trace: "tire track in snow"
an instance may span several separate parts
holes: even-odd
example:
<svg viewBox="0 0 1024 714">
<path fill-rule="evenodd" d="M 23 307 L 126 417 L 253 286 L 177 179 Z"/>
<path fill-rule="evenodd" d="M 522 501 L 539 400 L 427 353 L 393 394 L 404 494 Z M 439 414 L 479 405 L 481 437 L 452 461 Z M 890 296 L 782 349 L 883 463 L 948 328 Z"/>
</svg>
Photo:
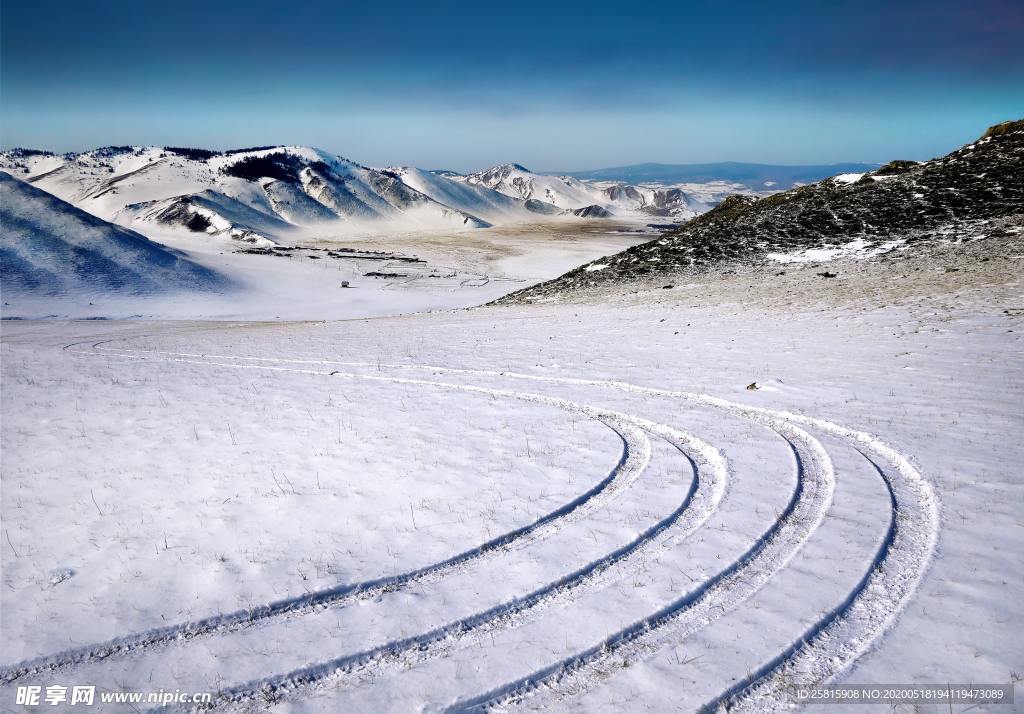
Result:
<svg viewBox="0 0 1024 714">
<path fill-rule="evenodd" d="M 635 661 L 669 643 L 677 643 L 739 606 L 768 582 L 774 574 L 784 568 L 820 524 L 830 505 L 834 487 L 834 475 L 831 459 L 819 442 L 803 430 L 784 424 L 773 425 L 791 443 L 798 472 L 797 485 L 786 508 L 740 557 L 687 593 L 656 612 L 633 623 L 584 651 L 535 671 L 524 677 L 478 696 L 455 703 L 448 711 L 480 711 L 516 704 L 535 692 L 552 690 L 570 681 L 576 692 L 599 679 L 595 675 L 608 668 L 609 662 Z"/>
<path fill-rule="evenodd" d="M 802 683 L 823 684 L 845 673 L 891 626 L 913 596 L 934 554 L 940 526 L 939 503 L 933 488 L 905 456 L 875 436 L 822 419 L 790 412 L 754 407 L 703 394 L 641 386 L 621 381 L 535 375 L 507 371 L 477 370 L 428 365 L 409 365 L 321 360 L 316 363 L 378 368 L 427 370 L 431 372 L 520 379 L 559 384 L 594 386 L 653 396 L 682 399 L 752 417 L 776 419 L 812 428 L 854 444 L 880 473 L 891 495 L 892 527 L 871 569 L 840 605 L 813 625 L 796 643 L 758 670 L 705 706 L 706 712 L 715 708 L 757 711 L 787 708 L 793 703 L 785 683 L 797 673 L 803 674 Z M 481 705 L 487 695 L 468 700 Z M 890 467 L 883 470 L 868 454 Z M 243 358 L 257 361 L 270 358 Z M 492 693 L 508 689 L 509 684 Z"/>
<path fill-rule="evenodd" d="M 876 467 L 890 491 L 892 515 L 889 531 L 870 570 L 843 602 L 813 626 L 800 639 L 754 673 L 707 704 L 704 711 L 720 709 L 760 711 L 792 707 L 786 686 L 795 672 L 802 675 L 801 683 L 825 683 L 844 673 L 889 628 L 912 597 L 933 555 L 939 528 L 939 503 L 930 484 L 903 455 L 872 435 L 807 415 L 749 406 L 702 394 L 646 387 L 613 380 L 598 380 L 422 365 L 393 365 L 325 360 L 300 360 L 196 354 L 190 356 L 236 360 L 428 370 L 434 372 L 523 379 L 559 384 L 589 385 L 647 395 L 682 399 L 750 417 L 757 416 L 809 427 L 854 443 Z M 453 709 L 485 708 L 499 703 L 496 697 L 485 695 L 457 702 Z M 637 646 L 653 653 L 660 645 L 652 637 L 641 635 L 634 638 Z M 510 696 L 510 684 L 488 694 L 504 696 L 502 702 L 511 704 L 516 698 Z M 545 684 L 558 685 L 554 679 Z M 888 467 L 879 466 L 876 459 Z"/>
<path fill-rule="evenodd" d="M 146 631 L 13 664 L 0 669 L 0 684 L 9 684 L 27 676 L 60 671 L 93 661 L 134 654 L 178 642 L 250 627 L 264 620 L 287 615 L 299 615 L 329 607 L 340 607 L 361 599 L 375 598 L 415 584 L 435 581 L 483 560 L 547 537 L 562 527 L 605 505 L 639 476 L 650 459 L 651 444 L 644 431 L 636 426 L 634 417 L 565 400 L 538 395 L 505 393 L 494 390 L 436 383 L 452 390 L 508 397 L 557 407 L 596 419 L 610 427 L 623 442 L 619 461 L 606 477 L 577 497 L 526 525 L 495 537 L 479 545 L 439 562 L 399 574 L 307 593 L 256 607 Z M 137 355 L 115 354 L 119 356 L 139 359 Z M 322 371 L 310 373 L 331 376 Z"/>
<path fill-rule="evenodd" d="M 633 416 L 569 402 L 584 413 L 595 412 L 604 420 L 622 420 L 627 428 L 643 429 L 668 441 L 688 458 L 695 474 L 683 502 L 670 514 L 629 543 L 573 572 L 526 595 L 420 635 L 286 674 L 262 679 L 224 691 L 217 703 L 250 701 L 259 697 L 272 698 L 331 679 L 337 679 L 341 673 L 364 672 L 373 665 L 379 673 L 383 665 L 400 661 L 403 656 L 411 654 L 418 661 L 441 654 L 459 640 L 514 626 L 548 606 L 576 597 L 612 578 L 621 577 L 631 568 L 639 568 L 655 554 L 675 544 L 699 528 L 717 507 L 725 491 L 727 472 L 726 462 L 715 448 L 691 435 L 663 424 Z M 172 358 L 172 361 L 236 368 L 262 369 L 354 378 L 382 382 L 421 385 L 502 396 L 544 403 L 568 401 L 539 395 L 440 382 L 391 377 L 249 365 Z M 647 441 L 642 463 L 636 471 L 642 470 L 650 456 L 650 445 Z M 130 353 L 103 350 L 109 354 L 122 357 L 139 357 Z M 793 499 L 801 497 L 800 478 Z M 227 632 L 223 627 L 209 631 Z"/>
<path fill-rule="evenodd" d="M 706 714 L 719 711 L 754 712 L 773 712 L 791 709 L 796 686 L 819 685 L 837 678 L 890 627 L 897 614 L 886 608 L 891 599 L 908 599 L 920 578 L 916 566 L 920 559 L 929 557 L 935 541 L 920 537 L 926 533 L 930 517 L 939 515 L 929 508 L 905 511 L 899 506 L 918 497 L 926 498 L 932 494 L 916 490 L 916 481 L 900 479 L 887 472 L 862 450 L 863 455 L 885 484 L 891 505 L 890 522 L 869 569 L 843 601 L 815 623 L 784 651 L 704 706 L 700 711 Z M 902 456 L 892 453 L 892 465 L 897 472 L 913 468 Z"/>
<path fill-rule="evenodd" d="M 638 640 L 640 635 L 680 619 L 676 626 L 698 629 L 737 606 L 763 586 L 774 573 L 783 568 L 821 522 L 830 504 L 835 481 L 831 461 L 821 444 L 808 433 L 781 420 L 754 412 L 742 414 L 779 432 L 792 444 L 798 468 L 797 486 L 784 512 L 742 557 L 687 596 L 573 659 L 574 663 L 560 662 L 532 676 L 455 707 L 455 710 L 485 708 L 493 704 L 517 701 L 529 692 L 562 677 L 567 668 L 580 670 L 601 661 Z M 271 702 L 290 697 L 316 686 L 332 684 L 358 673 L 361 682 L 392 667 L 408 666 L 442 654 L 468 635 L 482 634 L 518 624 L 522 613 L 547 601 L 557 601 L 557 594 L 584 583 L 603 561 L 595 561 L 584 568 L 523 597 L 418 635 L 384 644 L 364 651 L 223 690 L 214 706 L 237 705 L 254 701 Z M 334 374 L 385 382 L 439 384 L 431 381 L 345 373 Z M 235 362 L 236 367 L 293 371 L 305 371 L 259 365 L 243 365 Z M 650 422 L 640 424 L 645 428 L 672 428 Z M 631 553 L 637 546 L 636 540 L 624 550 Z M 233 363 L 201 363 L 225 366 Z"/>
<path fill-rule="evenodd" d="M 713 582 L 719 586 L 699 597 L 700 589 L 666 609 L 643 621 L 639 629 L 624 637 L 613 636 L 615 647 L 608 641 L 576 658 L 572 669 L 581 669 L 607 659 L 654 625 L 661 627 L 669 620 L 681 619 L 674 629 L 697 623 L 696 630 L 735 607 L 766 583 L 771 575 L 786 564 L 821 521 L 829 505 L 834 484 L 831 463 L 823 447 L 807 433 L 780 420 L 747 409 L 742 415 L 777 430 L 793 445 L 798 467 L 798 485 L 785 511 L 745 555 L 705 584 Z M 226 690 L 221 701 L 237 703 L 262 697 L 268 700 L 293 695 L 300 690 L 345 677 L 357 672 L 364 677 L 371 667 L 376 674 L 384 667 L 423 660 L 441 653 L 463 638 L 467 631 L 492 631 L 503 620 L 507 626 L 515 626 L 510 618 L 544 600 L 547 591 L 558 588 L 559 581 L 514 601 L 420 635 L 385 644 L 373 649 L 252 682 Z M 542 677 L 534 675 L 485 695 L 480 702 L 494 703 L 495 698 L 513 701 L 538 688 L 543 681 L 563 677 L 568 662 L 560 662 L 545 670 Z M 815 465 L 812 496 L 804 500 L 806 461 Z M 240 361 L 274 362 L 273 358 L 245 358 L 236 356 L 228 363 L 240 367 L 267 367 L 263 365 L 242 365 Z M 190 357 L 224 360 L 223 356 L 159 352 L 175 359 Z M 288 363 L 344 365 L 334 361 L 282 360 Z M 444 372 L 473 373 L 474 371 L 423 366 L 418 368 Z M 795 536 L 787 532 L 791 524 L 803 524 L 803 531 Z M 361 375 L 368 379 L 388 381 L 401 378 Z M 744 578 L 747 568 L 762 569 L 752 578 Z M 570 582 L 583 579 L 583 572 L 568 575 Z M 356 366 L 394 367 L 359 362 Z M 497 373 L 486 373 L 492 376 L 520 376 Z M 689 613 L 690 618 L 680 618 L 683 612 Z M 770 565 L 776 559 L 776 567 L 761 567 Z M 802 504 L 807 506 L 798 512 L 797 507 Z"/>
<path fill-rule="evenodd" d="M 889 629 L 915 593 L 935 551 L 940 527 L 939 501 L 931 485 L 902 453 L 872 435 L 815 417 L 745 405 L 703 394 L 646 387 L 616 380 L 597 380 L 421 365 L 375 365 L 364 363 L 339 363 L 504 377 L 553 383 L 596 386 L 628 392 L 688 400 L 724 410 L 806 426 L 854 444 L 875 467 L 885 482 L 891 498 L 891 525 L 870 570 L 839 606 L 818 621 L 796 642 L 756 672 L 706 705 L 704 710 L 774 711 L 793 707 L 793 698 L 790 685 L 800 674 L 800 684 L 824 684 L 842 675 Z M 489 708 L 503 699 L 509 703 L 536 687 L 525 681 L 519 681 L 453 706 L 452 710 Z M 535 674 L 547 677 L 548 687 L 558 680 L 557 669 L 573 660 L 566 660 Z M 609 643 L 619 637 L 640 640 L 642 633 L 633 636 L 629 627 L 605 641 Z M 890 466 L 883 470 L 868 454 Z M 648 636 L 646 644 L 649 652 L 657 648 Z"/>
<path fill-rule="evenodd" d="M 530 593 L 414 636 L 389 642 L 365 651 L 300 668 L 284 674 L 263 678 L 224 690 L 219 695 L 213 706 L 237 705 L 258 700 L 264 702 L 276 701 L 313 687 L 335 683 L 350 677 L 358 677 L 360 682 L 396 668 L 404 668 L 447 653 L 456 646 L 467 647 L 493 632 L 518 626 L 545 608 L 568 601 L 642 566 L 654 555 L 686 538 L 700 527 L 716 509 L 724 493 L 727 477 L 726 463 L 713 447 L 689 435 L 667 426 L 640 419 L 642 427 L 663 438 L 687 456 L 693 468 L 694 476 L 690 489 L 678 507 L 629 543 Z"/>
</svg>

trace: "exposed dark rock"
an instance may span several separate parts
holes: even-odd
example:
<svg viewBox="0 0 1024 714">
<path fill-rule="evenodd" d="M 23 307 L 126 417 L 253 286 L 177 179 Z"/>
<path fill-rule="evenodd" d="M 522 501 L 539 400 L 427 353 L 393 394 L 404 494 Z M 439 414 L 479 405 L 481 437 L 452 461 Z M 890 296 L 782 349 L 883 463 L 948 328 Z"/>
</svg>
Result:
<svg viewBox="0 0 1024 714">
<path fill-rule="evenodd" d="M 248 156 L 221 169 L 225 174 L 252 181 L 262 178 L 271 178 L 290 183 L 297 183 L 299 179 L 299 173 L 309 162 L 297 156 L 282 151 L 260 156 Z"/>
<path fill-rule="evenodd" d="M 164 151 L 178 155 L 196 161 L 205 161 L 218 155 L 219 152 L 211 150 L 197 148 L 183 147 L 169 147 L 163 147 Z"/>
<path fill-rule="evenodd" d="M 545 215 L 552 215 L 560 213 L 561 209 L 554 205 L 540 200 L 531 198 L 525 201 L 525 207 L 532 212 Z"/>
<path fill-rule="evenodd" d="M 205 232 L 211 225 L 210 220 L 205 216 L 199 213 L 193 213 L 191 217 L 186 221 L 185 225 L 190 231 L 197 232 Z"/>
</svg>

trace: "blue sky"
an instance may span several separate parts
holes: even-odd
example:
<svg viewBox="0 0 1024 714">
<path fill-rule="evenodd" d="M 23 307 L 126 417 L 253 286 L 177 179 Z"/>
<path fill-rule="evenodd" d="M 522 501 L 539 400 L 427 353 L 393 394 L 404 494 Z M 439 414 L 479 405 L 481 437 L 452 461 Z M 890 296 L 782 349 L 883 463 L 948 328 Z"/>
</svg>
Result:
<svg viewBox="0 0 1024 714">
<path fill-rule="evenodd" d="M 465 170 L 513 160 L 537 170 L 578 170 L 651 161 L 677 163 L 729 160 L 795 164 L 930 158 L 970 140 L 993 122 L 1024 116 L 1024 4 L 1016 0 L 716 2 L 388 2 L 160 2 L 3 0 L 0 21 L 0 143 L 65 151 L 110 144 L 186 145 L 219 148 L 278 143 L 314 145 L 372 165 L 404 164 Z"/>
</svg>

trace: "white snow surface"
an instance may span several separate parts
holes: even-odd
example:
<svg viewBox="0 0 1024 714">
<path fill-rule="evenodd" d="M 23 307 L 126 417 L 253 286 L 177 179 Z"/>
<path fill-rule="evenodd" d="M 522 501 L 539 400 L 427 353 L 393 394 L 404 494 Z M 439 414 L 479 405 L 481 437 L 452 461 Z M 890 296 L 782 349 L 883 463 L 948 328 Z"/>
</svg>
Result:
<svg viewBox="0 0 1024 714">
<path fill-rule="evenodd" d="M 838 280 L 824 281 L 799 262 L 771 280 L 740 274 L 582 304 L 497 308 L 325 322 L 212 320 L 2 322 L 3 616 L 0 698 L 12 702 L 17 685 L 93 683 L 103 691 L 210 691 L 224 710 L 294 712 L 459 710 L 489 704 L 508 710 L 595 711 L 692 711 L 720 704 L 752 675 L 758 679 L 729 704 L 741 712 L 791 709 L 793 684 L 1004 683 L 1019 679 L 1024 533 L 1018 523 L 1024 496 L 1020 475 L 1024 360 L 1020 304 L 1020 277 L 1003 257 L 949 274 L 922 264 L 895 282 L 881 262 L 846 260 Z M 266 257 L 299 274 L 323 269 L 314 261 Z"/>
<path fill-rule="evenodd" d="M 906 242 L 901 239 L 878 242 L 874 242 L 859 238 L 842 244 L 808 249 L 786 253 L 771 252 L 766 255 L 768 259 L 778 263 L 808 263 L 825 262 L 839 258 L 850 257 L 861 259 L 869 258 L 899 249 Z"/>
</svg>

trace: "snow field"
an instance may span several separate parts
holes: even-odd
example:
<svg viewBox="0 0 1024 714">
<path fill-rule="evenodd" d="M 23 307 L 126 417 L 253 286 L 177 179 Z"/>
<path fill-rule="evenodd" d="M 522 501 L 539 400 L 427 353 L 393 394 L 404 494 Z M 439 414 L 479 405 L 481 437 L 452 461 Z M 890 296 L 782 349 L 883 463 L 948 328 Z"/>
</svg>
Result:
<svg viewBox="0 0 1024 714">
<path fill-rule="evenodd" d="M 1015 289 L 1011 283 L 879 305 L 837 300 L 836 293 L 785 295 L 785 309 L 719 288 L 720 301 L 701 304 L 697 286 L 613 305 L 488 310 L 332 323 L 4 323 L 4 380 L 36 395 L 4 404 L 5 434 L 22 454 L 60 448 L 39 426 L 81 407 L 99 413 L 84 424 L 149 408 L 164 430 L 189 431 L 191 404 L 212 423 L 243 421 L 238 455 L 228 432 L 212 451 L 230 452 L 224 463 L 177 438 L 157 442 L 157 453 L 173 464 L 180 448 L 231 485 L 259 483 L 244 492 L 259 524 L 246 531 L 248 511 L 234 516 L 239 552 L 258 546 L 272 555 L 266 576 L 254 570 L 224 578 L 196 596 L 147 563 L 159 558 L 148 523 L 83 538 L 73 523 L 60 543 L 49 543 L 35 500 L 23 508 L 31 558 L 61 567 L 116 538 L 146 540 L 153 553 L 137 547 L 138 567 L 172 585 L 157 598 L 144 584 L 110 584 L 119 606 L 94 598 L 68 625 L 91 630 L 62 643 L 21 630 L 35 650 L 4 665 L 5 693 L 15 684 L 75 675 L 111 688 L 143 684 L 219 691 L 222 709 L 285 711 L 499 709 L 547 707 L 592 711 L 697 709 L 727 701 L 755 712 L 789 707 L 794 682 L 1006 681 L 1013 675 L 1019 587 L 1006 574 L 1020 564 L 1020 537 L 1012 527 L 1021 487 L 1012 479 L 1020 448 L 1002 438 L 1019 418 L 1015 373 L 1020 346 L 1013 315 L 991 310 Z M 330 440 L 340 393 L 354 400 L 351 424 L 365 501 L 335 489 L 327 508 L 274 480 L 278 466 L 303 495 L 318 464 L 336 472 L 346 454 L 332 449 L 319 463 L 302 455 L 305 443 Z M 468 515 L 462 528 L 414 526 L 404 494 L 421 485 Z M 82 571 L 56 585 L 20 580 L 20 603 L 39 587 L 56 616 L 81 605 Z M 286 563 L 343 538 L 335 572 L 308 582 Z M 480 490 L 476 434 L 500 433 L 492 474 L 502 497 Z M 110 501 L 77 490 L 76 506 L 96 522 Z M 249 620 L 234 618 L 241 588 L 259 588 Z M 119 471 L 142 447 L 130 442 L 102 467 Z M 205 529 L 217 533 L 224 514 L 209 496 Z M 120 436 L 110 427 L 82 438 L 79 449 Z M 53 570 L 45 563 L 17 565 L 20 574 Z M 364 519 L 388 524 L 379 534 L 364 534 Z M 170 617 L 141 603 L 165 600 Z M 101 398 L 124 375 L 136 380 Z M 76 553 L 58 553 L 64 541 L 80 544 Z M 344 585 L 376 580 L 354 595 Z M 176 496 L 181 510 L 194 504 L 189 494 Z M 551 461 L 534 465 L 534 445 Z M 13 503 L 5 484 L 5 526 Z M 145 489 L 124 479 L 125 494 Z M 7 405 L 32 403 L 23 414 Z"/>
<path fill-rule="evenodd" d="M 456 232 L 423 231 L 350 239 L 321 233 L 302 242 L 320 249 L 379 251 L 420 258 L 425 263 L 411 264 L 395 260 L 367 260 L 356 258 L 324 258 L 322 252 L 301 252 L 289 257 L 234 253 L 245 246 L 229 239 L 168 231 L 149 233 L 156 242 L 182 252 L 192 261 L 230 277 L 236 289 L 215 296 L 176 291 L 144 296 L 123 296 L 106 291 L 72 292 L 56 296 L 9 291 L 4 294 L 4 316 L 23 318 L 69 318 L 256 319 L 344 319 L 466 307 L 487 302 L 531 282 L 548 279 L 584 261 L 634 245 L 650 236 L 640 233 L 617 234 L 602 226 L 569 225 L 558 227 L 535 225 Z M 386 277 L 366 277 L 371 270 L 390 274 Z"/>
<path fill-rule="evenodd" d="M 36 604 L 5 616 L 6 653 L 17 652 L 16 640 L 37 649 L 19 651 L 19 658 L 220 611 L 231 611 L 333 585 L 370 579 L 448 557 L 447 546 L 466 547 L 537 517 L 589 486 L 584 475 L 610 470 L 621 456 L 621 439 L 600 422 L 537 405 L 518 411 L 481 395 L 479 408 L 462 412 L 447 394 L 400 388 L 382 393 L 369 385 L 324 386 L 307 378 L 283 384 L 274 375 L 186 369 L 176 380 L 156 378 L 123 361 L 66 365 L 70 354 L 63 350 L 52 354 L 57 363 L 35 364 L 53 376 L 44 380 L 18 375 L 18 354 L 5 355 L 5 401 L 20 406 L 23 427 L 6 420 L 5 439 L 5 524 L 20 555 L 4 568 L 7 587 L 34 592 L 50 568 L 73 567 L 75 597 L 114 614 L 111 619 L 82 617 L 82 610 L 62 611 L 60 589 L 44 587 Z M 60 417 L 48 414 L 56 404 L 45 396 L 60 388 L 75 394 Z M 35 520 L 33 513 L 42 506 L 64 517 Z M 37 547 L 52 537 L 54 549 L 40 562 Z M 503 476 L 511 470 L 524 476 L 512 483 Z M 71 537 L 87 531 L 94 542 Z M 433 546 L 426 533 L 438 534 Z"/>
</svg>

